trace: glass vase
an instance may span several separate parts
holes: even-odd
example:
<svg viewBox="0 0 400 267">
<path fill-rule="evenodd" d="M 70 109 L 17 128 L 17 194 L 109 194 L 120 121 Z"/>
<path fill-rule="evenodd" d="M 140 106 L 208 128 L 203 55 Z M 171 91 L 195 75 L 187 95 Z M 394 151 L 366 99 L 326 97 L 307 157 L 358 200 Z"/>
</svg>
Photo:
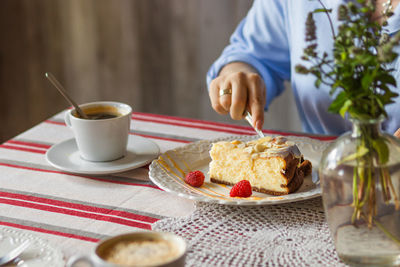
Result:
<svg viewBox="0 0 400 267">
<path fill-rule="evenodd" d="M 319 173 L 321 181 L 323 202 L 328 225 L 339 257 L 346 263 L 357 266 L 400 266 L 400 143 L 397 138 L 381 131 L 382 119 L 370 120 L 365 121 L 361 120 L 351 119 L 353 126 L 352 131 L 344 134 L 334 141 L 324 152 L 320 162 Z"/>
</svg>

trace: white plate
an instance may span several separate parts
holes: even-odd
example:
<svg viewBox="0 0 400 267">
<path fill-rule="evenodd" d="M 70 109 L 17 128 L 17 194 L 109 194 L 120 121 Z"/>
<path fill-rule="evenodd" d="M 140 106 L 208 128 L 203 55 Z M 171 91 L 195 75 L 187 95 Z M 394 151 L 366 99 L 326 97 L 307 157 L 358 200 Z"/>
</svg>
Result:
<svg viewBox="0 0 400 267">
<path fill-rule="evenodd" d="M 210 160 L 209 151 L 213 142 L 225 140 L 237 140 L 248 141 L 257 138 L 257 136 L 230 136 L 232 137 L 221 138 L 213 140 L 205 140 L 189 144 L 167 152 L 162 154 L 158 159 L 153 161 L 150 167 L 149 175 L 151 180 L 158 186 L 164 190 L 175 194 L 182 197 L 192 199 L 198 201 L 232 205 L 262 205 L 283 203 L 297 201 L 316 197 L 320 195 L 321 193 L 317 171 L 319 162 L 322 152 L 330 143 L 304 137 L 287 136 L 288 139 L 295 142 L 306 159 L 311 160 L 313 167 L 312 175 L 305 177 L 303 184 L 296 192 L 287 195 L 277 196 L 254 192 L 252 196 L 248 198 L 233 198 L 229 197 L 230 186 L 221 185 L 209 182 L 208 167 Z M 194 170 L 201 170 L 205 175 L 205 182 L 203 186 L 199 188 L 195 188 L 188 185 L 183 181 L 185 174 Z"/>
<path fill-rule="evenodd" d="M 158 156 L 160 151 L 158 145 L 151 140 L 138 136 L 130 135 L 128 141 L 127 154 L 122 158 L 113 161 L 103 162 L 95 162 L 84 160 L 80 155 L 76 144 L 75 139 L 70 139 L 54 145 L 47 151 L 46 156 L 47 161 L 53 166 L 57 168 L 71 173 L 88 174 L 92 174 L 96 175 L 116 173 L 125 171 L 143 166 L 149 163 Z"/>
<path fill-rule="evenodd" d="M 0 229 L 0 256 L 4 255 L 8 251 L 17 246 L 26 240 L 30 241 L 28 248 L 22 252 L 15 263 L 12 262 L 4 266 L 8 266 L 40 267 L 48 266 L 55 267 L 61 267 L 65 265 L 64 257 L 61 251 L 52 244 L 50 244 L 46 241 L 36 236 L 24 231 L 19 231 L 15 229 L 2 227 Z"/>
</svg>

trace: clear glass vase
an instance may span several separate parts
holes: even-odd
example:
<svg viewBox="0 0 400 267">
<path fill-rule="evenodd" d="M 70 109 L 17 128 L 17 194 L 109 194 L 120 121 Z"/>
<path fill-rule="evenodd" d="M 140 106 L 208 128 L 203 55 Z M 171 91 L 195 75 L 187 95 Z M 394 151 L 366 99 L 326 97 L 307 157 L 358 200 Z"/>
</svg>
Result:
<svg viewBox="0 0 400 267">
<path fill-rule="evenodd" d="M 345 262 L 352 265 L 367 266 L 396 266 L 400 265 L 400 143 L 398 139 L 381 131 L 381 125 L 382 119 L 364 121 L 352 119 L 353 127 L 351 132 L 346 133 L 333 142 L 323 153 L 319 169 L 319 174 L 321 181 L 323 202 L 328 224 L 333 238 L 338 255 Z"/>
</svg>

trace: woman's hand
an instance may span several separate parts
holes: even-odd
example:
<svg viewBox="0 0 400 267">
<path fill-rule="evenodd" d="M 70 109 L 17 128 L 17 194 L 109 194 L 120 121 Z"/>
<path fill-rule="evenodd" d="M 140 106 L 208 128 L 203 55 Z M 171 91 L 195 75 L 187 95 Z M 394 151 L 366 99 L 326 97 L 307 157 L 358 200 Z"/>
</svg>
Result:
<svg viewBox="0 0 400 267">
<path fill-rule="evenodd" d="M 218 77 L 213 80 L 210 85 L 209 94 L 212 106 L 215 111 L 220 114 L 226 114 L 230 113 L 231 119 L 238 120 L 242 119 L 246 110 L 249 110 L 253 118 L 253 124 L 256 128 L 261 130 L 264 122 L 264 108 L 266 100 L 266 90 L 265 85 L 261 77 L 254 68 L 247 64 L 242 62 L 234 62 L 226 65 L 221 71 Z"/>
<path fill-rule="evenodd" d="M 395 137 L 400 138 L 400 127 L 394 134 L 394 136 L 397 136 Z"/>
</svg>

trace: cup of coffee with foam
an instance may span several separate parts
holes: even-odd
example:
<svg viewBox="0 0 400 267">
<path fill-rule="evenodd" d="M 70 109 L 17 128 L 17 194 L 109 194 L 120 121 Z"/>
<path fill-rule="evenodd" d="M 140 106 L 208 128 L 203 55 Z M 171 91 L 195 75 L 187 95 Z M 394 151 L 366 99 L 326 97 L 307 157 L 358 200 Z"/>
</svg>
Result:
<svg viewBox="0 0 400 267">
<path fill-rule="evenodd" d="M 73 131 L 79 152 L 82 158 L 89 161 L 97 161 L 102 162 L 115 160 L 122 157 L 126 154 L 131 119 L 132 109 L 129 105 L 123 103 L 107 101 L 101 101 L 79 105 L 83 112 L 87 115 L 87 119 L 81 118 L 78 114 L 75 109 L 67 111 L 65 115 L 65 122 Z"/>
<path fill-rule="evenodd" d="M 162 232 L 147 231 L 149 232 L 136 232 L 124 234 L 109 238 L 102 241 L 96 246 L 94 252 L 88 256 L 79 256 L 73 257 L 68 261 L 67 266 L 71 267 L 80 262 L 89 262 L 92 266 L 99 267 L 145 266 L 160 267 L 183 267 L 187 248 L 184 239 L 174 234 Z"/>
</svg>

